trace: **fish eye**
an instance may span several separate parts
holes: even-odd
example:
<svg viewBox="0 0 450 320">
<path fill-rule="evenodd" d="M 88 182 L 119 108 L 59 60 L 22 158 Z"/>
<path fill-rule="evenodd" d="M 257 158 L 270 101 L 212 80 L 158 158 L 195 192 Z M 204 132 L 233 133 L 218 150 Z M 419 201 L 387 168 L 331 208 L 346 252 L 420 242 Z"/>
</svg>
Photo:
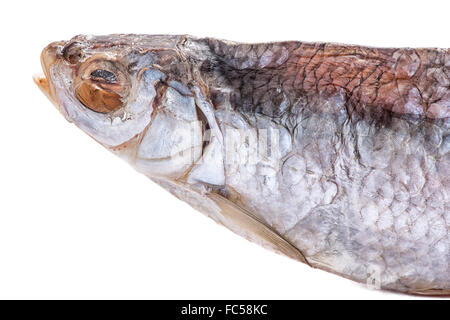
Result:
<svg viewBox="0 0 450 320">
<path fill-rule="evenodd" d="M 106 113 L 114 111 L 120 108 L 123 104 L 120 95 L 114 92 L 105 90 L 93 84 L 83 83 L 76 89 L 76 95 L 78 99 L 83 105 L 92 110 L 99 113 Z"/>
<path fill-rule="evenodd" d="M 117 62 L 105 60 L 96 60 L 92 61 L 86 61 L 80 68 L 79 73 L 74 82 L 75 94 L 77 98 L 84 106 L 93 111 L 100 113 L 107 113 L 115 111 L 123 107 L 125 99 L 127 98 L 129 91 L 129 80 L 122 68 Z"/>
<path fill-rule="evenodd" d="M 92 79 L 98 81 L 103 81 L 107 83 L 115 83 L 117 82 L 117 78 L 114 73 L 111 72 L 103 69 L 97 69 L 90 73 L 91 80 Z"/>
</svg>

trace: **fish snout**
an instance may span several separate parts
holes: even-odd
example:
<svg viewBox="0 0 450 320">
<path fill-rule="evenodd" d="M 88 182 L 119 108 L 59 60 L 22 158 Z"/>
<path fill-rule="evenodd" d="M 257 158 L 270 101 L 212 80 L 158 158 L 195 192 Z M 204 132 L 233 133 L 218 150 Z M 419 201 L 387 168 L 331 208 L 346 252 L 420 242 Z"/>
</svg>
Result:
<svg viewBox="0 0 450 320">
<path fill-rule="evenodd" d="M 33 78 L 34 81 L 41 90 L 53 104 L 55 104 L 59 109 L 59 106 L 56 100 L 53 86 L 51 82 L 50 71 L 51 66 L 61 57 L 63 48 L 66 43 L 65 41 L 58 41 L 52 43 L 47 46 L 42 50 L 40 59 L 43 72 L 42 74 L 36 75 Z"/>
<path fill-rule="evenodd" d="M 51 65 L 58 59 L 61 57 L 63 49 L 66 43 L 66 41 L 56 41 L 58 42 L 53 42 L 48 45 L 42 50 L 41 57 L 41 62 L 44 73 L 46 73 Z"/>
</svg>

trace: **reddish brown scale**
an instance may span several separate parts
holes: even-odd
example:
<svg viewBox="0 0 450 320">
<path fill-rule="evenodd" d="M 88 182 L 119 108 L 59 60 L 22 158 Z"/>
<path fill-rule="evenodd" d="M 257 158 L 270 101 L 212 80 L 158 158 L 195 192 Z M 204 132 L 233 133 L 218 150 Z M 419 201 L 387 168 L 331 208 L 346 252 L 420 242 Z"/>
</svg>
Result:
<svg viewBox="0 0 450 320">
<path fill-rule="evenodd" d="M 372 48 L 332 44 L 289 42 L 253 45 L 239 44 L 225 44 L 218 40 L 209 39 L 208 43 L 220 62 L 219 68 L 224 76 L 239 93 L 235 104 L 245 107 L 252 102 L 259 100 L 259 92 L 267 92 L 272 88 L 280 87 L 293 98 L 304 95 L 344 93 L 348 102 L 359 108 L 378 107 L 402 115 L 404 114 L 431 119 L 450 117 L 450 97 L 448 92 L 450 71 L 450 49 L 410 49 Z M 261 62 L 264 56 L 270 57 L 270 62 L 261 67 Z M 272 106 L 277 107 L 275 102 Z"/>
</svg>

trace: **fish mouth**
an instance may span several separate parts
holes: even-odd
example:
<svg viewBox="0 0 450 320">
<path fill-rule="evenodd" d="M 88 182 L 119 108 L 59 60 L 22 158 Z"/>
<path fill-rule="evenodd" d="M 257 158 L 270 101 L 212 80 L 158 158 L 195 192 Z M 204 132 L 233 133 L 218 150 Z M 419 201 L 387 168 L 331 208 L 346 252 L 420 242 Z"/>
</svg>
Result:
<svg viewBox="0 0 450 320">
<path fill-rule="evenodd" d="M 66 42 L 64 41 L 60 41 L 56 42 L 53 42 L 43 49 L 40 58 L 43 72 L 39 74 L 33 76 L 33 80 L 40 89 L 55 106 L 61 111 L 59 104 L 56 98 L 55 90 L 53 85 L 49 74 L 51 66 L 59 60 L 60 53 L 62 49 Z"/>
<path fill-rule="evenodd" d="M 43 93 L 54 103 L 55 103 L 53 96 L 50 89 L 49 83 L 44 73 L 42 73 L 33 76 L 33 80 Z"/>
</svg>

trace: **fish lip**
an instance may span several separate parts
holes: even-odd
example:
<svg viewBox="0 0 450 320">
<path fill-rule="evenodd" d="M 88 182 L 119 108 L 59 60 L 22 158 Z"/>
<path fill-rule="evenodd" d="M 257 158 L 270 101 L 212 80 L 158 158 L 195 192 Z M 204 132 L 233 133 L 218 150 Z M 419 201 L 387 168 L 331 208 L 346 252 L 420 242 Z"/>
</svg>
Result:
<svg viewBox="0 0 450 320">
<path fill-rule="evenodd" d="M 44 73 L 40 73 L 33 76 L 33 80 L 35 83 L 44 94 L 54 103 L 55 103 L 52 93 L 49 86 L 49 82 Z"/>
</svg>

